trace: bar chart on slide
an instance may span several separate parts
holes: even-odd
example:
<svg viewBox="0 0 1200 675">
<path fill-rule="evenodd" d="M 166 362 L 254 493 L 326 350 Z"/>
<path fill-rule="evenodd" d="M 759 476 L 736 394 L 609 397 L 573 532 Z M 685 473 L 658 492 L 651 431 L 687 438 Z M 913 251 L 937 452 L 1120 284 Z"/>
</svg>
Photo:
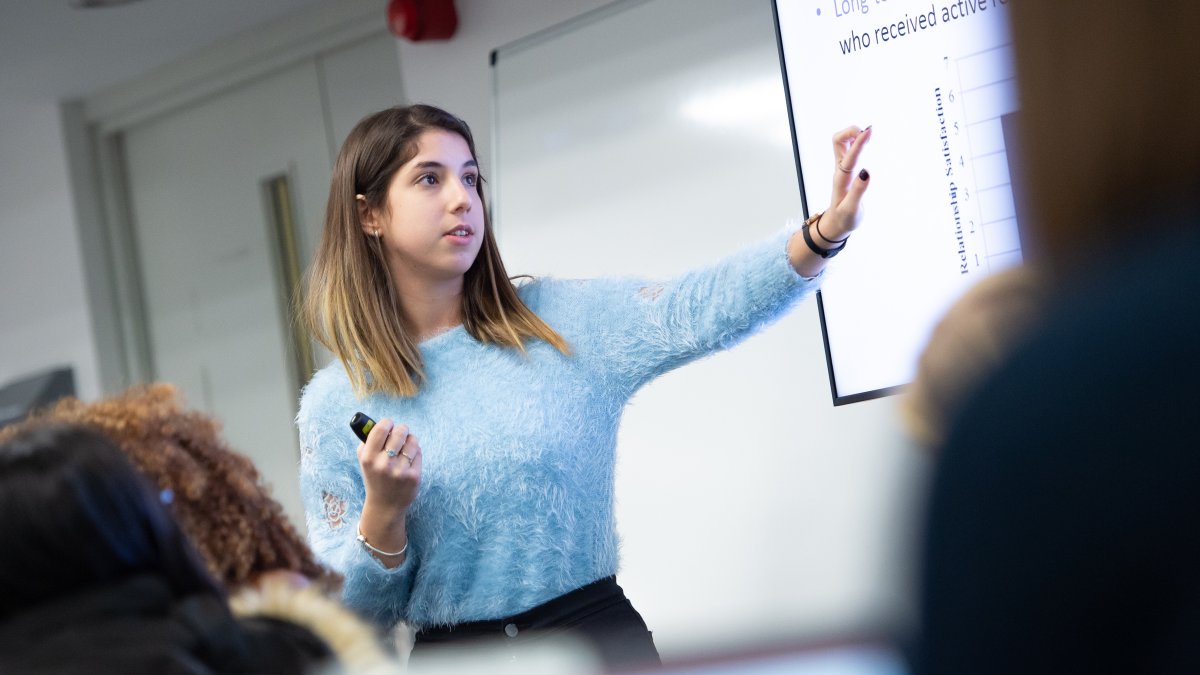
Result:
<svg viewBox="0 0 1200 675">
<path fill-rule="evenodd" d="M 954 133 L 961 139 L 956 163 L 958 202 L 961 207 L 969 267 L 988 273 L 1022 262 L 1012 178 L 1013 170 L 1009 148 L 1016 146 L 1013 124 L 1018 107 L 1010 43 L 997 47 L 949 59 L 951 87 L 946 100 L 958 118 L 952 122 Z"/>
</svg>

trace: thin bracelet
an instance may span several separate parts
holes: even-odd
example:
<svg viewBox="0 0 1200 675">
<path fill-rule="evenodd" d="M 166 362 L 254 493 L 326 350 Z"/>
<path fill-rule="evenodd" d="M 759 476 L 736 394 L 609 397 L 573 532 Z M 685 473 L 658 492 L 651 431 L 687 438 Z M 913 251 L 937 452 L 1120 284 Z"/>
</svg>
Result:
<svg viewBox="0 0 1200 675">
<path fill-rule="evenodd" d="M 813 228 L 821 239 L 826 242 L 834 245 L 845 242 L 849 237 L 851 235 L 847 235 L 843 240 L 832 240 L 824 236 L 819 229 L 819 224 L 824 212 L 821 212 L 814 223 Z"/>
<path fill-rule="evenodd" d="M 800 229 L 802 234 L 804 243 L 816 255 L 823 259 L 828 259 L 836 256 L 839 252 L 845 248 L 848 239 L 840 241 L 840 244 L 830 249 L 825 249 L 818 246 L 810 233 L 823 216 L 824 212 L 819 212 L 806 220 Z"/>
<path fill-rule="evenodd" d="M 361 532 L 361 526 L 356 527 L 357 539 L 366 549 L 377 554 L 390 557 L 397 557 L 405 554 L 408 547 L 407 539 L 403 548 L 397 552 L 387 552 L 379 549 L 373 546 L 369 543 Z"/>
</svg>

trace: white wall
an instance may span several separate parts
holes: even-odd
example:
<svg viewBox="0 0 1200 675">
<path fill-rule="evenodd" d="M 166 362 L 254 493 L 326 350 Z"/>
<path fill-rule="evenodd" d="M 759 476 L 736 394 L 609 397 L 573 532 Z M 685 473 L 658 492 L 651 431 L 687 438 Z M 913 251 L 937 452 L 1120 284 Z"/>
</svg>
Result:
<svg viewBox="0 0 1200 675">
<path fill-rule="evenodd" d="M 92 340 L 75 214 L 72 204 L 58 101 L 6 89 L 0 97 L 0 290 L 0 385 L 32 372 L 65 365 L 74 368 L 77 390 L 85 397 L 95 396 L 99 389 L 95 351 Z"/>
<path fill-rule="evenodd" d="M 148 71 L 218 39 L 287 13 L 299 13 L 322 0 L 257 0 L 252 3 L 145 2 L 101 10 L 81 10 L 64 1 L 0 0 L 0 345 L 0 386 L 17 376 L 63 365 L 74 367 L 77 389 L 85 399 L 97 396 L 101 389 L 97 350 L 93 343 L 81 257 L 78 221 L 67 162 L 60 104 Z M 387 0 L 359 0 L 378 3 L 380 13 Z"/>
<path fill-rule="evenodd" d="M 397 42 L 405 98 L 410 102 L 437 105 L 463 118 L 472 128 L 484 170 L 491 168 L 491 107 L 492 85 L 489 59 L 492 50 L 546 28 L 608 4 L 612 0 L 458 0 L 459 26 L 457 33 L 451 41 L 413 43 L 402 40 Z"/>
</svg>

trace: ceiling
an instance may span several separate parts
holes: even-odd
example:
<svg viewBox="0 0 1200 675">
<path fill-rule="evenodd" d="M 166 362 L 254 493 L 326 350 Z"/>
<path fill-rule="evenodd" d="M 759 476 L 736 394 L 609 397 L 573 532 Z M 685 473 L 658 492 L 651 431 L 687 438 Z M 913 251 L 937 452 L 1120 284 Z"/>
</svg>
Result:
<svg viewBox="0 0 1200 675">
<path fill-rule="evenodd" d="M 0 99 L 14 97 L 57 100 L 84 96 L 133 78 L 223 40 L 329 0 L 143 0 L 109 8 L 77 9 L 73 0 L 0 0 Z M 386 2 L 380 0 L 382 23 Z"/>
</svg>

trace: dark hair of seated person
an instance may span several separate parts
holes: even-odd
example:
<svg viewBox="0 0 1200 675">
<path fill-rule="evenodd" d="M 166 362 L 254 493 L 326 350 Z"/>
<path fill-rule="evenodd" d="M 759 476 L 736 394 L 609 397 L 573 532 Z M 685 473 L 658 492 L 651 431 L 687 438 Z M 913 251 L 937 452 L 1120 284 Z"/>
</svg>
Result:
<svg viewBox="0 0 1200 675">
<path fill-rule="evenodd" d="M 101 434 L 82 426 L 51 425 L 23 431 L 0 445 L 0 537 L 5 549 L 0 558 L 0 672 L 47 673 L 170 672 L 302 672 L 329 656 L 329 649 L 305 629 L 279 621 L 234 619 L 222 591 L 152 488 L 119 448 Z"/>
<path fill-rule="evenodd" d="M 82 425 L 100 432 L 119 447 L 151 484 L 171 495 L 167 509 L 206 565 L 208 571 L 230 594 L 257 581 L 262 574 L 285 569 L 317 582 L 323 589 L 334 591 L 340 587 L 340 577 L 318 562 L 301 533 L 291 523 L 252 460 L 229 445 L 222 435 L 219 420 L 203 411 L 187 407 L 178 387 L 164 382 L 134 386 L 108 397 L 88 402 L 70 396 L 0 430 L 0 442 L 25 430 L 55 424 Z"/>
<path fill-rule="evenodd" d="M 221 593 L 186 539 L 140 475 L 129 464 L 123 453 L 100 434 L 80 428 L 54 426 L 15 438 L 0 448 L 0 540 L 5 542 L 6 555 L 0 556 L 0 620 L 30 606 L 140 572 L 153 571 L 163 577 L 177 596 Z"/>
</svg>

